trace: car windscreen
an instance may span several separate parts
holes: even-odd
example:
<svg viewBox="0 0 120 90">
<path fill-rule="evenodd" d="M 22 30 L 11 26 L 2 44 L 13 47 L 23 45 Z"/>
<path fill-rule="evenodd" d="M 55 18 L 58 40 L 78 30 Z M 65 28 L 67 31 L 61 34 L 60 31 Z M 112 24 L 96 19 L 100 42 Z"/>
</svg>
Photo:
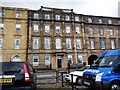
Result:
<svg viewBox="0 0 120 90">
<path fill-rule="evenodd" d="M 0 62 L 0 66 L 1 70 L 0 71 L 6 73 L 12 73 L 10 72 L 15 73 L 23 72 L 24 71 L 23 64 L 24 63 L 11 62 L 2 62 L 1 64 Z"/>
<path fill-rule="evenodd" d="M 96 62 L 92 64 L 92 67 L 110 67 L 115 66 L 119 59 L 119 57 L 117 56 L 106 56 L 104 57 L 100 57 L 95 61 Z"/>
</svg>

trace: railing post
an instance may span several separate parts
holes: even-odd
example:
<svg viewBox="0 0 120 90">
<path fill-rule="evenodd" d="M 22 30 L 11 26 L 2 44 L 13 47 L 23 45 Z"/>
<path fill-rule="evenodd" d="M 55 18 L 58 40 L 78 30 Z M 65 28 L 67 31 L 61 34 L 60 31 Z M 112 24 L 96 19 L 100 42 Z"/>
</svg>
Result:
<svg viewBox="0 0 120 90">
<path fill-rule="evenodd" d="M 71 74 L 71 81 L 72 85 L 70 86 L 72 86 L 72 90 L 74 90 L 73 81 L 73 74 Z"/>
</svg>

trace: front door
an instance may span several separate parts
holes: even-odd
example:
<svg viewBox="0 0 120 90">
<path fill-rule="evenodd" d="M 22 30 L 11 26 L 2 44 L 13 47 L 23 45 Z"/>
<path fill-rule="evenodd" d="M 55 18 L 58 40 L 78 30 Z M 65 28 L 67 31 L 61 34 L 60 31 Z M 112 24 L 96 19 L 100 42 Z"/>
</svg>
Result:
<svg viewBox="0 0 120 90">
<path fill-rule="evenodd" d="M 57 56 L 57 64 L 58 68 L 62 68 L 62 57 L 61 56 Z"/>
</svg>

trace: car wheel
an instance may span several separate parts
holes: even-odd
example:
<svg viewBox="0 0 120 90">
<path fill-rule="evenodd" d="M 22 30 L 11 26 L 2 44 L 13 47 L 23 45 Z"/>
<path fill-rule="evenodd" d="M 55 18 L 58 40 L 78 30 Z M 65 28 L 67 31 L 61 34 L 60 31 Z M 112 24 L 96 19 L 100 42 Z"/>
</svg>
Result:
<svg viewBox="0 0 120 90">
<path fill-rule="evenodd" d="M 117 82 L 113 82 L 110 86 L 110 90 L 120 90 L 120 84 Z"/>
<path fill-rule="evenodd" d="M 82 85 L 82 80 L 79 76 L 76 80 L 76 83 L 80 85 Z"/>
</svg>

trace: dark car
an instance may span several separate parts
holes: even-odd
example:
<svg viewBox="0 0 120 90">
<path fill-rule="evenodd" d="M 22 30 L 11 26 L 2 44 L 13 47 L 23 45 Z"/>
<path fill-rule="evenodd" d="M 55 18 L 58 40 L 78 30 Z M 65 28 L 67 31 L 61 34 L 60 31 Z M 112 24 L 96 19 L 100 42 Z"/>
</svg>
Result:
<svg viewBox="0 0 120 90">
<path fill-rule="evenodd" d="M 35 72 L 30 64 L 26 62 L 0 62 L 0 90 L 34 90 L 36 89 L 37 77 L 35 73 Z"/>
</svg>

